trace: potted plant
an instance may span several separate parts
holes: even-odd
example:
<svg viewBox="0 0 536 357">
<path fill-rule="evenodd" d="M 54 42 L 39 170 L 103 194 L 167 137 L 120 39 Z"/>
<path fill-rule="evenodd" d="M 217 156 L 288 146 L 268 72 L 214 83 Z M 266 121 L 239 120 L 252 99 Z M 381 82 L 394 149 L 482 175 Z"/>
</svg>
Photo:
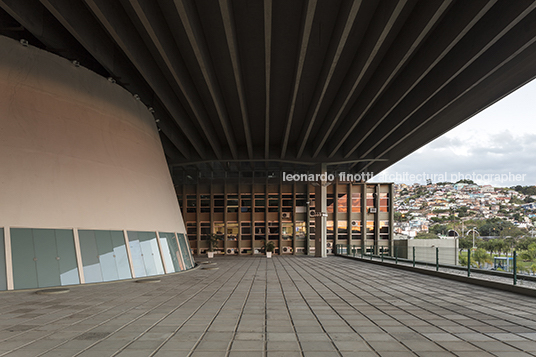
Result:
<svg viewBox="0 0 536 357">
<path fill-rule="evenodd" d="M 218 245 L 218 241 L 223 239 L 222 235 L 218 235 L 213 233 L 212 234 L 208 234 L 207 233 L 206 238 L 208 245 L 208 253 L 207 251 L 208 258 L 212 258 L 214 257 L 214 253 L 215 247 L 216 249 Z"/>
<path fill-rule="evenodd" d="M 274 242 L 272 241 L 267 241 L 264 247 L 266 253 L 266 257 L 270 259 L 275 248 Z"/>
</svg>

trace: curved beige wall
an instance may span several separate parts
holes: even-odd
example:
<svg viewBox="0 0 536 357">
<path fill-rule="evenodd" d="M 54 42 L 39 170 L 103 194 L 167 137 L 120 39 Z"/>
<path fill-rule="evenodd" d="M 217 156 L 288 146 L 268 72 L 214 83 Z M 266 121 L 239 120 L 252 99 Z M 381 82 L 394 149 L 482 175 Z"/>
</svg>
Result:
<svg viewBox="0 0 536 357">
<path fill-rule="evenodd" d="M 61 228 L 104 229 L 186 232 L 155 123 L 147 108 L 127 91 L 90 71 L 82 67 L 76 67 L 65 59 L 32 47 L 24 47 L 19 42 L 0 36 L 0 227 Z"/>
</svg>

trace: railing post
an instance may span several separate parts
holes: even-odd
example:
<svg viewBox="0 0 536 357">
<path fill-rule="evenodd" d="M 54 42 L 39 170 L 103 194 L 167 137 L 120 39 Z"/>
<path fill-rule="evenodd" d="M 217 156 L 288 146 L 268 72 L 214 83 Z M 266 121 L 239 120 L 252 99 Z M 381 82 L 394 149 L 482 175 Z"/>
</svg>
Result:
<svg viewBox="0 0 536 357">
<path fill-rule="evenodd" d="M 513 285 L 517 285 L 517 253 L 515 250 L 513 253 Z"/>
<path fill-rule="evenodd" d="M 471 269 L 471 249 L 468 249 L 468 264 L 467 262 L 468 266 L 467 265 L 468 272 L 468 277 L 470 277 Z"/>
<path fill-rule="evenodd" d="M 394 247 L 395 259 L 395 264 L 398 264 L 398 251 L 397 253 L 398 247 L 396 246 Z"/>
<path fill-rule="evenodd" d="M 413 267 L 415 267 L 415 248 L 414 246 L 412 250 L 413 252 Z"/>
<path fill-rule="evenodd" d="M 439 247 L 436 247 L 436 271 L 440 270 L 439 269 Z"/>
<path fill-rule="evenodd" d="M 373 245 L 371 251 L 370 256 L 370 260 L 374 260 L 373 259 L 374 246 Z"/>
<path fill-rule="evenodd" d="M 383 245 L 381 248 L 381 262 L 385 261 L 384 260 L 384 256 Z"/>
</svg>

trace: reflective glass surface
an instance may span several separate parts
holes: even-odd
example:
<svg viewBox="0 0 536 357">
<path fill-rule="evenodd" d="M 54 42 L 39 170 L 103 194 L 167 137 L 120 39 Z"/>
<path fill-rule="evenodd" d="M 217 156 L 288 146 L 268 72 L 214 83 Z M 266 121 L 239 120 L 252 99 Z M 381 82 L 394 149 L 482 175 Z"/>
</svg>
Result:
<svg viewBox="0 0 536 357">
<path fill-rule="evenodd" d="M 87 283 L 117 280 L 131 278 L 131 274 L 122 231 L 83 230 L 79 230 L 79 236 L 84 272 L 85 282 Z"/>
<path fill-rule="evenodd" d="M 185 269 L 189 269 L 193 267 L 194 265 L 193 256 L 192 258 L 188 243 L 186 240 L 185 236 L 181 233 L 177 233 L 177 237 L 179 242 L 180 247 L 183 258 L 183 261 L 185 265 Z"/>
<path fill-rule="evenodd" d="M 148 276 L 164 274 L 164 270 L 162 262 L 155 232 L 144 232 L 128 231 L 128 235 L 130 246 L 136 277 Z"/>
<path fill-rule="evenodd" d="M 78 284 L 79 280 L 75 254 L 73 233 L 71 230 L 55 229 L 43 229 L 13 228 L 11 231 L 11 239 L 13 266 L 14 288 L 18 289 L 57 286 L 61 285 Z"/>
<path fill-rule="evenodd" d="M 160 240 L 160 244 L 162 248 L 162 251 L 168 273 L 173 272 L 177 272 L 183 270 L 183 265 L 177 240 L 174 233 L 169 233 L 159 232 Z"/>
</svg>

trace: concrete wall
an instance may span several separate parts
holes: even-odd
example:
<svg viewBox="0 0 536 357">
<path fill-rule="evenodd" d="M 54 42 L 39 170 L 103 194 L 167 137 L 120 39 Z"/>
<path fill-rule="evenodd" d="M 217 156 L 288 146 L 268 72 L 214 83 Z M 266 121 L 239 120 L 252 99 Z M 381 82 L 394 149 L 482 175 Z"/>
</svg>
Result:
<svg viewBox="0 0 536 357">
<path fill-rule="evenodd" d="M 32 47 L 24 47 L 19 42 L 0 36 L 0 227 L 107 229 L 186 232 L 154 120 L 144 104 L 134 99 L 129 92 L 88 70 L 57 56 Z"/>
<path fill-rule="evenodd" d="M 393 242 L 399 257 L 402 258 L 413 259 L 413 247 L 415 247 L 415 257 L 416 261 L 427 262 L 435 264 L 436 260 L 436 248 L 439 248 L 439 262 L 442 264 L 448 264 L 457 265 L 458 261 L 458 239 L 395 239 Z"/>
</svg>

